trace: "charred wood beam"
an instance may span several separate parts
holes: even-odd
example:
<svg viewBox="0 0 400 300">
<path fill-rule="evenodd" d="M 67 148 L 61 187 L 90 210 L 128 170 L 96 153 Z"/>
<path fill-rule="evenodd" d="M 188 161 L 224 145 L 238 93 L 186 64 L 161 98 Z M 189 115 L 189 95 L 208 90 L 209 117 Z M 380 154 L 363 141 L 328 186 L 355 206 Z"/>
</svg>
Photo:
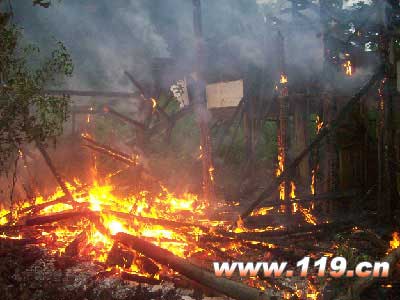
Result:
<svg viewBox="0 0 400 300">
<path fill-rule="evenodd" d="M 68 189 L 64 180 L 55 167 L 49 155 L 43 146 L 39 141 L 36 141 L 36 145 L 41 154 L 49 168 L 56 180 L 59 185 L 63 191 L 65 195 L 69 201 L 74 202 L 73 196 L 72 195 Z"/>
<path fill-rule="evenodd" d="M 26 226 L 34 226 L 48 224 L 50 223 L 63 221 L 68 219 L 77 218 L 89 217 L 92 215 L 97 214 L 97 213 L 87 210 L 80 211 L 74 210 L 69 210 L 63 212 L 51 214 L 52 215 L 39 216 L 33 217 L 26 220 L 25 223 Z"/>
<path fill-rule="evenodd" d="M 138 163 L 134 160 L 123 157 L 115 154 L 103 148 L 92 145 L 83 145 L 83 146 L 100 153 L 105 155 L 113 159 L 124 163 L 130 166 L 133 166 L 137 164 Z"/>
<path fill-rule="evenodd" d="M 115 116 L 127 123 L 131 124 L 138 128 L 142 130 L 145 130 L 146 128 L 144 124 L 138 121 L 128 117 L 116 111 L 112 108 L 109 106 L 104 106 L 104 112 Z"/>
<path fill-rule="evenodd" d="M 150 98 L 148 92 L 147 94 L 144 88 L 139 81 L 136 80 L 132 74 L 127 71 L 124 71 L 124 73 L 138 90 L 143 98 L 144 100 Z"/>
<path fill-rule="evenodd" d="M 98 91 L 88 91 L 68 90 L 45 90 L 44 93 L 48 95 L 61 95 L 78 96 L 97 97 L 95 96 L 102 97 L 112 97 L 123 98 L 127 98 L 138 97 L 137 93 L 116 92 Z"/>
<path fill-rule="evenodd" d="M 132 157 L 132 156 L 122 152 L 103 144 L 101 144 L 97 142 L 88 136 L 86 135 L 81 135 L 82 139 L 87 142 L 91 144 L 92 145 L 84 145 L 92 149 L 112 157 L 112 158 L 120 160 L 130 165 L 136 165 L 137 163 L 137 159 Z"/>
<path fill-rule="evenodd" d="M 268 295 L 259 290 L 225 278 L 217 277 L 209 271 L 204 270 L 164 249 L 158 247 L 148 242 L 134 236 L 123 233 L 119 233 L 113 238 L 117 241 L 129 248 L 139 252 L 155 261 L 171 268 L 183 275 L 207 287 L 224 294 L 232 298 L 240 300 L 247 300 L 251 299 L 256 300 L 266 300 L 271 298 Z"/>
<path fill-rule="evenodd" d="M 117 217 L 128 221 L 132 221 L 136 219 L 141 222 L 145 222 L 149 224 L 155 225 L 159 225 L 171 228 L 193 227 L 196 227 L 200 229 L 205 232 L 208 232 L 210 229 L 207 227 L 202 225 L 182 222 L 178 221 L 169 220 L 146 217 L 120 212 L 113 211 L 108 209 L 104 210 L 104 211 Z"/>
<path fill-rule="evenodd" d="M 193 107 L 194 106 L 190 105 L 180 110 L 171 116 L 169 118 L 170 123 L 166 125 L 164 121 L 161 121 L 151 127 L 148 131 L 149 131 L 149 135 L 153 135 L 159 133 L 163 131 L 163 129 L 172 129 L 179 120 L 184 117 L 188 114 L 192 112 L 193 112 Z"/>
<path fill-rule="evenodd" d="M 354 95 L 342 109 L 338 114 L 337 118 L 322 128 L 319 133 L 311 144 L 298 155 L 289 166 L 285 168 L 285 169 L 280 176 L 274 179 L 271 183 L 250 206 L 241 214 L 241 218 L 243 219 L 249 216 L 253 210 L 265 200 L 270 194 L 274 192 L 285 178 L 287 178 L 294 172 L 301 161 L 315 148 L 330 134 L 336 130 L 339 126 L 345 119 L 351 111 L 355 104 L 359 102 L 363 95 L 365 95 L 369 90 L 377 81 L 381 79 L 382 75 L 382 68 L 380 68 L 360 90 L 359 92 Z"/>
</svg>

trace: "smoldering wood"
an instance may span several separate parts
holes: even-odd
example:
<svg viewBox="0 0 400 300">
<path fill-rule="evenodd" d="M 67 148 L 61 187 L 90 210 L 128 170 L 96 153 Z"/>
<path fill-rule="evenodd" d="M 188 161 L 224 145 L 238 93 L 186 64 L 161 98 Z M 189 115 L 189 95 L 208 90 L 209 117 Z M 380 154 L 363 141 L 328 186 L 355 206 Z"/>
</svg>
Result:
<svg viewBox="0 0 400 300">
<path fill-rule="evenodd" d="M 271 183 L 250 206 L 241 214 L 241 218 L 244 219 L 249 216 L 254 209 L 260 204 L 272 193 L 276 190 L 283 180 L 289 176 L 294 172 L 301 161 L 309 154 L 312 149 L 319 146 L 322 141 L 332 132 L 336 130 L 338 127 L 345 119 L 351 111 L 354 105 L 359 102 L 362 97 L 368 92 L 370 88 L 374 85 L 381 79 L 382 75 L 382 68 L 380 68 L 360 90 L 359 92 L 355 94 L 341 110 L 338 114 L 336 119 L 329 123 L 321 129 L 319 133 L 310 145 L 299 154 L 288 167 L 284 170 L 280 176 L 275 178 Z"/>
<path fill-rule="evenodd" d="M 349 300 L 360 299 L 360 294 L 373 284 L 379 280 L 379 277 L 375 277 L 369 276 L 370 277 L 359 278 L 349 287 L 345 295 L 341 295 L 336 298 L 336 300 Z M 400 246 L 394 250 L 386 256 L 378 261 L 385 262 L 389 263 L 389 273 L 391 274 L 395 268 L 395 266 L 400 260 Z"/>
<path fill-rule="evenodd" d="M 135 274 L 126 272 L 122 272 L 121 275 L 121 279 L 138 283 L 144 283 L 152 285 L 156 285 L 161 283 L 161 280 L 156 279 L 154 278 L 150 278 L 148 277 Z"/>
<path fill-rule="evenodd" d="M 88 238 L 86 230 L 82 230 L 69 245 L 65 248 L 65 252 L 64 255 L 72 257 L 74 257 L 78 256 L 82 248 L 87 244 Z"/>
<path fill-rule="evenodd" d="M 124 233 L 118 233 L 114 238 L 115 240 L 128 247 L 139 252 L 155 261 L 171 268 L 183 275 L 207 287 L 215 290 L 235 299 L 242 300 L 247 300 L 251 299 L 258 300 L 269 300 L 270 298 L 267 294 L 243 284 L 221 277 L 217 277 L 209 271 L 204 270 L 164 249 L 160 248 L 137 237 Z"/>
</svg>

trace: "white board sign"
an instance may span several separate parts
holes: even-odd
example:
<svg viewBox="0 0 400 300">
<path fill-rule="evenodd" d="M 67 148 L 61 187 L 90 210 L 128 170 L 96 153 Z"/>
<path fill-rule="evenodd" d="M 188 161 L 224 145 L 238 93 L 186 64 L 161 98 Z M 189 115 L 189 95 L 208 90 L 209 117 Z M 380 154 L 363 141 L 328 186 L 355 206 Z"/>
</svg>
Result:
<svg viewBox="0 0 400 300">
<path fill-rule="evenodd" d="M 206 89 L 207 101 L 207 107 L 210 108 L 233 107 L 238 106 L 238 105 L 243 97 L 243 80 L 236 80 L 238 81 L 224 82 L 216 83 L 207 85 Z"/>
</svg>

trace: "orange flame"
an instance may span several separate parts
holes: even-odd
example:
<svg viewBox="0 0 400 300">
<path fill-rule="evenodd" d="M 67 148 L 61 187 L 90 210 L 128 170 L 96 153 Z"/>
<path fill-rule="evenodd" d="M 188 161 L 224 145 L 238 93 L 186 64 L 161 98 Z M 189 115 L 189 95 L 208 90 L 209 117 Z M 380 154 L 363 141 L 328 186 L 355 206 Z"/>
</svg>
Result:
<svg viewBox="0 0 400 300">
<path fill-rule="evenodd" d="M 151 98 L 152 104 L 153 111 L 157 106 L 157 101 L 153 98 Z"/>
<path fill-rule="evenodd" d="M 287 84 L 288 82 L 288 78 L 285 74 L 281 74 L 280 81 L 281 84 Z"/>
<path fill-rule="evenodd" d="M 347 60 L 343 65 L 346 77 L 347 76 L 352 76 L 353 74 L 353 69 L 352 64 L 350 60 Z"/>
<path fill-rule="evenodd" d="M 280 148 L 279 150 L 278 157 L 278 166 L 276 170 L 276 177 L 278 177 L 283 173 L 284 169 L 284 158 L 283 149 Z M 279 187 L 279 194 L 280 200 L 285 200 L 285 187 L 284 183 L 281 183 Z"/>
<path fill-rule="evenodd" d="M 399 247 L 400 247 L 400 237 L 398 232 L 394 232 L 392 235 L 392 240 L 390 242 L 390 250 L 393 250 Z"/>
<path fill-rule="evenodd" d="M 316 129 L 317 134 L 319 133 L 324 125 L 324 123 L 322 119 L 321 120 L 320 116 L 317 115 L 316 119 L 315 123 L 316 121 Z"/>
</svg>

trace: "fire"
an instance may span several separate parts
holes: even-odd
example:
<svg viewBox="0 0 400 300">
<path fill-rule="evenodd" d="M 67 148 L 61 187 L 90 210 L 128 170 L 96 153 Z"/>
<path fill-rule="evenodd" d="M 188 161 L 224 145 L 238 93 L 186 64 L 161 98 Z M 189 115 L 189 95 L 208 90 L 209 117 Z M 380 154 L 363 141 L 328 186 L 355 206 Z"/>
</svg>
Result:
<svg viewBox="0 0 400 300">
<path fill-rule="evenodd" d="M 87 117 L 86 122 L 89 123 L 91 122 L 91 112 L 94 110 L 93 107 L 90 107 L 89 109 L 90 113 L 87 114 Z"/>
<path fill-rule="evenodd" d="M 292 180 L 291 183 L 291 188 L 290 197 L 291 199 L 295 199 L 296 197 L 295 190 L 296 192 L 296 186 L 294 182 Z"/>
<path fill-rule="evenodd" d="M 280 81 L 281 84 L 287 84 L 288 82 L 288 78 L 285 74 L 281 74 Z"/>
<path fill-rule="evenodd" d="M 298 207 L 299 210 L 303 215 L 306 222 L 313 225 L 317 225 L 317 220 L 315 216 L 313 215 L 312 214 L 310 209 L 305 208 L 301 206 Z"/>
<path fill-rule="evenodd" d="M 92 186 L 87 187 L 77 180 L 73 184 L 67 183 L 68 188 L 73 196 L 75 204 L 59 201 L 64 195 L 59 187 L 54 194 L 49 197 L 37 196 L 33 203 L 25 202 L 13 207 L 15 218 L 10 219 L 11 210 L 5 209 L 0 209 L 0 225 L 23 224 L 25 218 L 29 217 L 30 209 L 40 205 L 50 204 L 35 213 L 41 216 L 46 216 L 57 213 L 74 213 L 85 212 L 85 217 L 78 221 L 73 221 L 74 224 L 62 225 L 54 229 L 43 229 L 40 235 L 50 252 L 57 254 L 64 253 L 69 245 L 80 235 L 85 235 L 85 242 L 80 250 L 79 254 L 97 261 L 105 262 L 109 252 L 114 244 L 112 236 L 119 232 L 124 232 L 147 239 L 161 247 L 169 250 L 179 256 L 184 257 L 199 250 L 194 239 L 188 237 L 183 230 L 170 228 L 157 224 L 152 224 L 151 219 L 164 220 L 167 224 L 172 221 L 196 223 L 200 219 L 207 220 L 205 216 L 205 209 L 208 204 L 192 194 L 186 193 L 180 197 L 168 191 L 165 187 L 161 186 L 161 191 L 155 195 L 147 191 L 142 191 L 137 194 L 122 198 L 115 195 L 115 187 L 109 184 L 101 184 L 95 181 Z M 196 229 L 195 235 L 203 234 L 200 229 Z"/>
<path fill-rule="evenodd" d="M 316 121 L 316 129 L 317 134 L 319 133 L 324 125 L 324 123 L 322 119 L 321 120 L 320 116 L 317 115 L 316 119 L 315 123 Z"/>
<path fill-rule="evenodd" d="M 274 207 L 262 207 L 252 212 L 251 215 L 252 216 L 266 215 L 272 210 L 273 210 Z"/>
<path fill-rule="evenodd" d="M 246 231 L 244 226 L 244 222 L 241 217 L 240 215 L 236 223 L 236 227 L 234 231 L 235 233 L 239 233 L 244 232 Z"/>
<path fill-rule="evenodd" d="M 390 250 L 393 250 L 399 247 L 400 247 L 400 237 L 398 232 L 394 232 L 392 235 L 392 240 L 390 242 Z"/>
<path fill-rule="evenodd" d="M 157 106 L 157 101 L 153 98 L 151 98 L 152 104 L 153 111 Z"/>
<path fill-rule="evenodd" d="M 208 171 L 209 171 L 209 174 L 211 182 L 214 182 L 214 171 L 215 171 L 214 167 L 211 166 Z"/>
<path fill-rule="evenodd" d="M 353 74 L 353 69 L 352 64 L 350 60 L 347 60 L 343 65 L 346 77 L 347 76 L 352 76 Z"/>
<path fill-rule="evenodd" d="M 291 181 L 291 188 L 290 197 L 291 199 L 295 199 L 296 197 L 296 192 L 295 194 L 296 188 L 295 182 Z M 296 213 L 298 210 L 298 205 L 297 203 L 293 203 L 292 205 L 292 209 L 293 213 Z"/>
<path fill-rule="evenodd" d="M 314 300 L 316 300 L 320 298 L 318 297 L 320 293 L 315 286 L 308 282 L 307 295 L 307 299 Z"/>
<path fill-rule="evenodd" d="M 283 173 L 284 169 L 284 158 L 283 149 L 280 148 L 279 150 L 278 157 L 278 166 L 276 170 L 276 176 L 278 177 Z M 284 183 L 281 183 L 279 187 L 279 196 L 280 200 L 285 200 L 285 187 Z"/>
<path fill-rule="evenodd" d="M 315 171 L 314 168 L 312 171 L 310 190 L 311 188 L 311 194 L 314 195 L 315 195 Z"/>
</svg>

